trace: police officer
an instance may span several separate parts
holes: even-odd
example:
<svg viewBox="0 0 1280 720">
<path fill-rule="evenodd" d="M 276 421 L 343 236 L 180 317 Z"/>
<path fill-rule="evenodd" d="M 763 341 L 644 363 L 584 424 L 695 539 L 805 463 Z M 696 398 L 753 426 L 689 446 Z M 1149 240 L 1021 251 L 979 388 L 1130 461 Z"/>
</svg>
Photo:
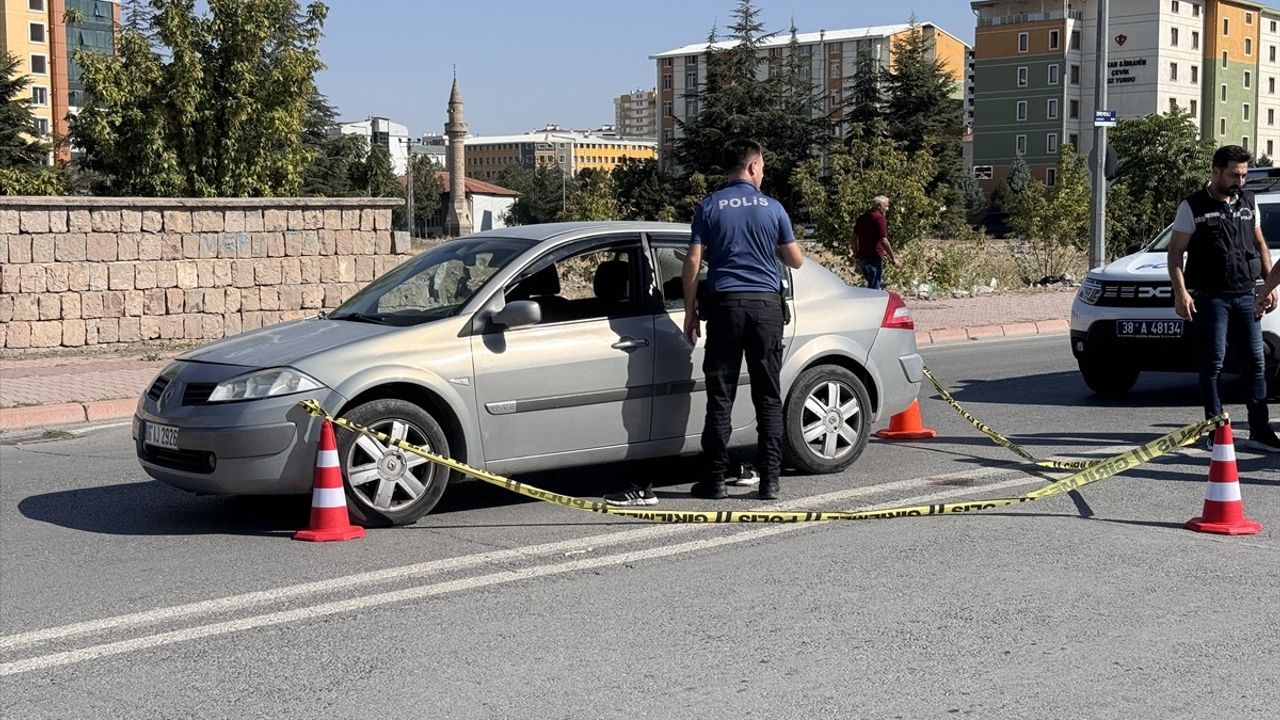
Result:
<svg viewBox="0 0 1280 720">
<path fill-rule="evenodd" d="M 1249 447 L 1268 452 L 1280 452 L 1280 440 L 1270 427 L 1266 399 L 1265 363 L 1259 316 L 1255 309 L 1256 282 L 1270 271 L 1271 261 L 1261 227 L 1261 219 L 1253 194 L 1243 189 L 1251 156 L 1243 147 L 1228 144 L 1214 152 L 1211 181 L 1183 201 L 1178 208 L 1168 252 L 1168 267 L 1172 283 L 1175 310 L 1180 317 L 1192 322 L 1199 354 L 1199 383 L 1206 419 L 1222 412 L 1218 383 L 1228 343 L 1233 349 L 1249 391 L 1246 403 L 1250 430 Z M 1274 305 L 1274 299 L 1269 292 L 1262 305 Z"/>
<path fill-rule="evenodd" d="M 706 417 L 701 441 L 708 474 L 691 489 L 693 496 L 712 500 L 726 497 L 727 446 L 731 431 L 731 415 L 744 353 L 747 362 L 758 435 L 756 467 L 761 471 L 760 499 L 777 499 L 780 489 L 781 449 L 783 429 L 780 378 L 784 317 L 779 260 L 792 268 L 800 268 L 804 255 L 795 241 L 790 219 L 778 200 L 760 192 L 765 162 L 762 145 L 752 139 L 736 139 L 725 145 L 723 165 L 728 177 L 728 184 L 699 203 L 694 212 L 691 239 L 682 274 L 685 308 L 684 335 L 691 345 L 695 344 L 701 322 L 696 295 L 700 264 L 706 258 L 708 292 L 700 308 L 708 323 L 703 367 L 706 384 Z"/>
</svg>

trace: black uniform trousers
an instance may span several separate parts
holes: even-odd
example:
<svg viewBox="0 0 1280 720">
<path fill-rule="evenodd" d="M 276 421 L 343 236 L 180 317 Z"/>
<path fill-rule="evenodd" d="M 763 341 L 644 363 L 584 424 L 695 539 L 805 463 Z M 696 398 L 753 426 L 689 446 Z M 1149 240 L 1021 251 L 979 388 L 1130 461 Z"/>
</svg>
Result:
<svg viewBox="0 0 1280 720">
<path fill-rule="evenodd" d="M 713 293 L 702 308 L 707 330 L 703 367 L 706 384 L 706 418 L 700 444 L 708 465 L 708 480 L 715 483 L 724 482 L 728 464 L 727 446 L 731 433 L 731 414 L 739 382 L 741 364 L 745 354 L 758 430 L 756 465 L 763 483 L 777 483 L 781 470 L 783 421 L 780 388 L 780 369 L 782 365 L 784 312 L 780 295 L 776 293 Z"/>
</svg>

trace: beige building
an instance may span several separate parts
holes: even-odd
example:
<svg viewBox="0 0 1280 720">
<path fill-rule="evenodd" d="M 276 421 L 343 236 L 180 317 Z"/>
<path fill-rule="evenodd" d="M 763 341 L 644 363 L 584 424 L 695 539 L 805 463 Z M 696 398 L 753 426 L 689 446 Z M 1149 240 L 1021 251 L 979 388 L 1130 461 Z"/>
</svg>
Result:
<svg viewBox="0 0 1280 720">
<path fill-rule="evenodd" d="M 616 133 L 621 137 L 630 138 L 654 139 L 658 137 L 657 110 L 657 93 L 655 89 L 643 90 L 638 89 L 614 99 Z"/>
<path fill-rule="evenodd" d="M 504 136 L 466 137 L 466 176 L 485 180 L 494 180 L 506 165 L 518 165 L 527 169 L 549 166 L 559 166 L 567 175 L 572 176 L 585 169 L 611 170 L 625 158 L 652 159 L 657 157 L 656 141 L 625 138 L 591 131 L 572 131 L 549 129 L 531 133 Z"/>
</svg>

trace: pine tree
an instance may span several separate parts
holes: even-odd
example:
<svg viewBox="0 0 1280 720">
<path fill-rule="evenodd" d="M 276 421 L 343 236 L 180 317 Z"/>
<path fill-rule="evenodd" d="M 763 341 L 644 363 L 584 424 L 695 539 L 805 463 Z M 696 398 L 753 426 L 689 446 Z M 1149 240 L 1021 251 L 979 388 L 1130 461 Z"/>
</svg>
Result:
<svg viewBox="0 0 1280 720">
<path fill-rule="evenodd" d="M 929 58 L 931 48 L 922 29 L 913 15 L 908 28 L 893 44 L 894 69 L 884 75 L 884 113 L 887 118 L 889 134 L 910 151 L 926 148 L 934 150 L 933 144 L 940 136 L 957 134 L 961 128 L 962 116 L 961 102 L 954 97 L 956 85 L 943 61 Z"/>
<path fill-rule="evenodd" d="M 884 101 L 881 88 L 883 80 L 883 73 L 878 59 L 867 50 L 863 50 L 857 55 L 853 79 L 848 84 L 844 106 L 844 116 L 849 125 L 848 139 L 868 139 L 872 134 L 885 134 Z"/>
<path fill-rule="evenodd" d="M 26 89 L 30 82 L 29 78 L 19 72 L 20 60 L 7 52 L 0 56 L 0 167 L 40 166 L 46 164 L 48 147 L 34 136 L 35 118 L 31 109 L 31 101 Z"/>
</svg>

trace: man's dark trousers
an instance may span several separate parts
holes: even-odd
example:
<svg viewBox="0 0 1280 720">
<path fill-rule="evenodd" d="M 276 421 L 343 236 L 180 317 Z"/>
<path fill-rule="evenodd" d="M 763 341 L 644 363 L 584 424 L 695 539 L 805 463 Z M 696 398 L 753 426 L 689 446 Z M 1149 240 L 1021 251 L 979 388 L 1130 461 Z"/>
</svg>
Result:
<svg viewBox="0 0 1280 720">
<path fill-rule="evenodd" d="M 731 415 L 744 354 L 750 376 L 751 394 L 756 414 L 758 437 L 756 463 L 763 485 L 777 485 L 781 470 L 783 425 L 780 377 L 784 317 L 780 296 L 776 293 L 728 293 L 709 297 L 705 311 L 707 330 L 703 369 L 706 382 L 707 414 L 701 441 L 709 472 L 708 480 L 713 483 L 724 482 L 728 461 L 727 446 L 731 433 Z"/>
<path fill-rule="evenodd" d="M 881 289 L 883 273 L 883 259 L 879 257 L 873 258 L 859 258 L 858 261 L 860 268 L 869 289 Z"/>
<path fill-rule="evenodd" d="M 1260 323 L 1254 316 L 1254 294 L 1232 295 L 1195 291 L 1193 295 L 1196 309 L 1193 325 L 1199 353 L 1199 382 L 1206 419 L 1222 412 L 1218 383 L 1228 344 L 1232 350 L 1248 392 L 1246 403 L 1250 432 L 1266 433 L 1269 429 L 1268 410 L 1266 399 L 1265 363 Z"/>
</svg>

